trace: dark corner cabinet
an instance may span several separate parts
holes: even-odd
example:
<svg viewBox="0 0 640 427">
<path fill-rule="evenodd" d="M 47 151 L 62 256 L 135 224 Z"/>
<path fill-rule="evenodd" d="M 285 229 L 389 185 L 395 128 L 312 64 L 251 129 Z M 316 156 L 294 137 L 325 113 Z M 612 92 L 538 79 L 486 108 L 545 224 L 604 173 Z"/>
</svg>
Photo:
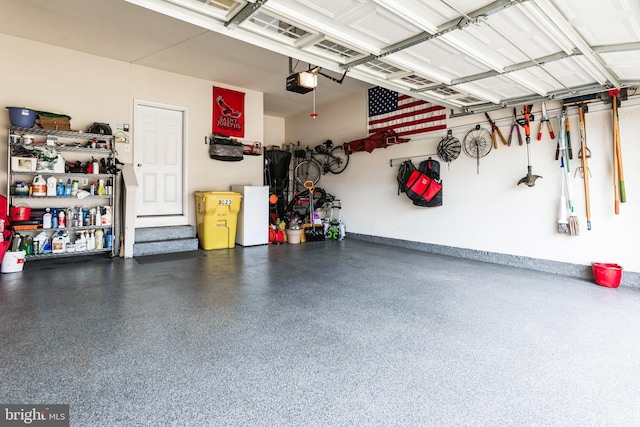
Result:
<svg viewBox="0 0 640 427">
<path fill-rule="evenodd" d="M 37 128 L 26 128 L 11 126 L 8 130 L 8 164 L 7 194 L 10 218 L 15 232 L 26 242 L 31 243 L 31 251 L 27 250 L 27 260 L 99 254 L 114 256 L 115 238 L 117 172 L 115 156 L 115 137 L 111 135 L 96 134 L 74 131 L 60 131 Z M 25 206 L 31 210 L 29 217 L 25 217 Z M 17 215 L 18 220 L 12 218 L 11 212 Z M 55 179 L 55 193 L 51 185 Z M 59 156 L 53 160 L 51 154 Z M 46 184 L 42 190 L 42 179 Z"/>
</svg>

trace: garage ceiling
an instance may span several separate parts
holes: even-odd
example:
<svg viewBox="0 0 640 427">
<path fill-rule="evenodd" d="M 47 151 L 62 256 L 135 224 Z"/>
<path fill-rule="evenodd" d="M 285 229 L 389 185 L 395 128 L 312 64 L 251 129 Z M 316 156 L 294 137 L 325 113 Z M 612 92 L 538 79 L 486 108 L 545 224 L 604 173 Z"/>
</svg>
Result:
<svg viewBox="0 0 640 427">
<path fill-rule="evenodd" d="M 282 117 L 312 110 L 312 96 L 285 91 L 285 80 L 290 70 L 303 71 L 311 66 L 322 66 L 321 72 L 337 80 L 347 73 L 342 85 L 320 76 L 316 95 L 318 105 L 344 97 L 362 94 L 369 86 L 378 85 L 452 108 L 458 114 L 484 111 L 548 99 L 558 99 L 606 90 L 611 87 L 634 87 L 640 84 L 640 3 L 636 0 L 494 0 L 219 0 L 19 0 L 0 0 L 0 29 L 2 33 L 145 66 L 263 92 L 265 114 Z"/>
<path fill-rule="evenodd" d="M 307 67 L 316 66 L 372 84 L 378 85 L 446 106 L 460 112 L 478 112 L 549 99 L 560 99 L 617 88 L 637 86 L 640 82 L 640 2 L 633 0 L 499 0 L 493 1 L 467 0 L 210 0 L 126 0 L 138 5 L 305 62 Z"/>
</svg>

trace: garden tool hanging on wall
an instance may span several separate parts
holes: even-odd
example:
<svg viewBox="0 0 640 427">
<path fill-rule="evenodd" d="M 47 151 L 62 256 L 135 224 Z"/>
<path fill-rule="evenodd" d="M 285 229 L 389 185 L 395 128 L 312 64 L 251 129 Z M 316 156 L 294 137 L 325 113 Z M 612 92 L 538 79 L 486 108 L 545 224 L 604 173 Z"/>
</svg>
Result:
<svg viewBox="0 0 640 427">
<path fill-rule="evenodd" d="M 558 233 L 568 233 L 569 231 L 567 210 L 568 204 L 566 190 L 566 176 L 564 164 L 564 158 L 561 158 L 561 194 L 559 210 L 559 215 L 557 223 L 558 225 Z"/>
<path fill-rule="evenodd" d="M 527 150 L 527 175 L 523 178 L 518 181 L 518 185 L 523 184 L 523 183 L 528 186 L 531 187 L 535 186 L 535 181 L 539 178 L 543 178 L 540 176 L 532 174 L 532 170 L 530 152 L 530 139 L 531 129 L 530 124 L 534 119 L 533 115 L 531 115 L 531 111 L 532 105 L 524 105 L 523 108 L 523 112 L 524 118 L 519 121 L 519 124 L 524 127 L 525 133 L 525 138 Z"/>
<path fill-rule="evenodd" d="M 560 217 L 558 221 L 558 231 L 561 233 L 567 233 L 572 236 L 579 235 L 579 218 L 574 214 L 575 210 L 575 206 L 573 194 L 573 187 L 571 182 L 570 165 L 568 155 L 566 123 L 566 109 L 563 108 L 562 113 L 559 119 L 559 149 L 561 165 L 562 191 Z M 567 209 L 568 208 L 569 215 L 567 218 Z"/>
<path fill-rule="evenodd" d="M 507 145 L 511 147 L 511 143 L 514 129 L 517 131 L 518 141 L 519 145 L 522 146 L 523 145 L 523 141 L 518 122 L 517 117 L 517 112 L 516 108 L 513 108 L 513 120 L 508 139 Z"/>
<path fill-rule="evenodd" d="M 587 110 L 587 106 L 583 104 L 579 104 L 579 120 L 580 128 L 581 148 L 579 154 L 581 161 L 581 168 L 579 169 L 584 180 L 585 199 L 587 223 L 587 229 L 591 231 L 591 218 L 590 199 L 589 182 L 590 172 L 588 166 L 588 159 L 590 156 L 590 152 L 587 147 L 586 138 L 586 134 L 585 113 Z"/>
<path fill-rule="evenodd" d="M 570 136 L 570 123 L 569 118 L 566 114 L 566 107 L 567 106 L 563 105 L 562 110 L 562 117 L 564 117 L 564 122 L 566 141 L 565 139 L 566 146 L 565 150 L 566 155 L 569 160 L 573 159 L 573 154 Z M 559 160 L 560 146 L 560 139 L 559 137 L 556 149 L 555 160 Z"/>
<path fill-rule="evenodd" d="M 613 155 L 614 187 L 614 213 L 619 215 L 619 202 L 626 203 L 626 192 L 622 160 L 622 155 L 620 141 L 619 119 L 618 114 L 619 100 L 618 95 L 621 91 L 618 89 L 609 90 L 609 94 L 612 98 L 613 116 Z"/>
<path fill-rule="evenodd" d="M 542 138 L 543 128 L 545 121 L 551 140 L 555 139 L 553 128 L 547 114 L 546 106 L 544 102 L 542 102 L 542 119 L 541 119 L 538 131 L 537 140 L 541 140 Z"/>
<path fill-rule="evenodd" d="M 504 145 L 508 145 L 508 143 L 501 131 L 495 123 L 485 111 L 485 115 L 487 119 L 491 126 L 491 131 L 493 143 L 494 148 L 497 149 L 498 145 L 496 137 L 496 133 L 497 133 Z"/>
</svg>

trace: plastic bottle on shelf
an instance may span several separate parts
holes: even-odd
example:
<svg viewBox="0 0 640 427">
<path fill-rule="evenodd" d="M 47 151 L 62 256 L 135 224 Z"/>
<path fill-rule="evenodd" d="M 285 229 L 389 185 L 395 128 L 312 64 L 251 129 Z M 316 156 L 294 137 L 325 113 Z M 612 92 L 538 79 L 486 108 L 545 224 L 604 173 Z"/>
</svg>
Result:
<svg viewBox="0 0 640 427">
<path fill-rule="evenodd" d="M 77 180 L 73 180 L 71 190 L 71 195 L 72 197 L 76 197 L 78 193 L 79 189 L 79 183 Z"/>
<path fill-rule="evenodd" d="M 94 230 L 90 230 L 89 232 L 89 236 L 87 242 L 87 250 L 94 250 L 95 248 L 95 237 Z"/>
<path fill-rule="evenodd" d="M 98 182 L 97 193 L 98 195 L 103 196 L 107 194 L 106 191 L 106 189 L 104 183 L 104 179 L 100 179 Z"/>
<path fill-rule="evenodd" d="M 64 196 L 66 197 L 70 197 L 71 195 L 72 183 L 70 177 L 67 181 L 66 185 L 64 187 Z"/>
<path fill-rule="evenodd" d="M 54 253 L 64 253 L 65 251 L 65 238 L 63 233 L 62 232 L 58 232 L 53 236 L 51 245 L 53 254 Z"/>
<path fill-rule="evenodd" d="M 99 206 L 97 207 L 96 208 L 96 212 L 95 223 L 94 225 L 98 226 L 102 225 L 102 216 L 101 209 L 103 209 Z"/>
<path fill-rule="evenodd" d="M 46 210 L 44 214 L 43 215 L 43 229 L 51 229 L 52 227 L 52 216 L 50 212 L 50 208 L 46 208 Z"/>
<path fill-rule="evenodd" d="M 53 208 L 52 211 L 51 228 L 55 228 L 54 229 L 58 227 L 58 213 L 56 208 Z"/>
<path fill-rule="evenodd" d="M 102 216 L 102 225 L 111 225 L 112 223 L 112 217 L 111 206 L 106 206 L 104 207 L 105 211 L 104 214 Z"/>
<path fill-rule="evenodd" d="M 35 196 L 46 196 L 47 194 L 47 181 L 41 176 L 43 175 L 37 175 L 33 180 L 31 188 L 32 190 L 32 195 Z"/>
<path fill-rule="evenodd" d="M 50 176 L 47 180 L 46 189 L 47 187 L 46 194 L 48 196 L 56 196 L 57 194 L 57 188 L 56 190 L 57 182 L 55 176 Z"/>
<path fill-rule="evenodd" d="M 66 221 L 65 220 L 65 211 L 66 210 L 62 209 L 58 212 L 58 228 L 65 228 Z"/>
<path fill-rule="evenodd" d="M 110 229 L 107 229 L 107 230 L 105 234 L 105 248 L 111 249 L 112 247 L 112 233 Z"/>
<path fill-rule="evenodd" d="M 90 226 L 90 220 L 89 209 L 87 206 L 83 206 L 82 209 L 82 225 L 85 226 Z"/>
<path fill-rule="evenodd" d="M 59 181 L 56 188 L 56 196 L 60 197 L 64 196 L 64 185 L 61 178 Z"/>
<path fill-rule="evenodd" d="M 103 249 L 104 247 L 104 231 L 101 229 L 97 229 L 95 232 L 95 249 Z"/>
<path fill-rule="evenodd" d="M 75 242 L 77 252 L 86 251 L 86 241 L 85 232 L 83 231 L 79 233 L 78 234 L 78 235 Z"/>
<path fill-rule="evenodd" d="M 80 219 L 80 210 L 79 206 L 76 210 L 76 207 L 73 206 L 69 209 L 71 209 L 71 226 L 74 227 L 78 227 L 82 226 L 82 223 Z"/>
</svg>

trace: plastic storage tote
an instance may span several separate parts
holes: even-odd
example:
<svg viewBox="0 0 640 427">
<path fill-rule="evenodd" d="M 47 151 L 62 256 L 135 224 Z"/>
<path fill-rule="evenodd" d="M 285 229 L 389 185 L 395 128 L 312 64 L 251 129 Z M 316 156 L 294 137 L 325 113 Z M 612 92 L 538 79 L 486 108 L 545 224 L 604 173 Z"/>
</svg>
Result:
<svg viewBox="0 0 640 427">
<path fill-rule="evenodd" d="M 19 272 L 23 271 L 26 255 L 26 251 L 22 250 L 22 251 L 7 252 L 5 253 L 0 266 L 0 273 L 8 273 Z"/>
<path fill-rule="evenodd" d="M 242 195 L 235 192 L 213 192 L 195 191 L 195 195 L 197 235 L 199 239 L 200 247 L 205 250 L 232 248 L 235 246 L 238 213 L 240 209 Z"/>
</svg>

